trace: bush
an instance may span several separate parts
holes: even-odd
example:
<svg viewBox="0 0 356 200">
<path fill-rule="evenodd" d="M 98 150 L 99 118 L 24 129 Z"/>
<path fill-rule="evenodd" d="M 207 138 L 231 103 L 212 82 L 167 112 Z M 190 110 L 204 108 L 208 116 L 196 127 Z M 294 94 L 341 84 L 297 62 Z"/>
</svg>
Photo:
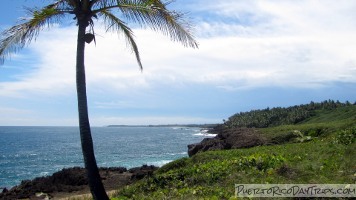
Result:
<svg viewBox="0 0 356 200">
<path fill-rule="evenodd" d="M 336 135 L 335 140 L 336 143 L 340 144 L 347 145 L 351 144 L 356 141 L 356 127 L 353 127 L 351 128 L 339 131 Z"/>
<path fill-rule="evenodd" d="M 173 170 L 184 167 L 187 165 L 188 159 L 189 158 L 182 158 L 177 160 L 176 160 L 166 164 L 157 170 L 158 173 L 163 173 L 167 172 L 171 170 Z"/>
<path fill-rule="evenodd" d="M 310 129 L 305 131 L 305 135 L 308 136 L 314 137 L 318 137 L 324 134 L 325 130 L 321 128 L 312 128 Z"/>
</svg>

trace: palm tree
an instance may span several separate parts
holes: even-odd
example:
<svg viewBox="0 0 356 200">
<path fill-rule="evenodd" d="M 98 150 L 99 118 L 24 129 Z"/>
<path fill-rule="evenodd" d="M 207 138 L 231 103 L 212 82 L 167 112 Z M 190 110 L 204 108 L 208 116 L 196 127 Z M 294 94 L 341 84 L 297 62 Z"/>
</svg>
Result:
<svg viewBox="0 0 356 200">
<path fill-rule="evenodd" d="M 170 11 L 165 7 L 173 1 L 149 0 L 56 0 L 53 3 L 42 8 L 27 9 L 31 17 L 24 19 L 14 26 L 2 32 L 0 40 L 0 65 L 11 53 L 16 52 L 30 43 L 39 33 L 44 28 L 62 22 L 66 15 L 73 15 L 78 27 L 77 44 L 76 71 L 76 80 L 78 105 L 80 136 L 85 167 L 87 171 L 90 189 L 94 199 L 104 200 L 108 198 L 101 180 L 95 158 L 88 115 L 84 59 L 85 47 L 86 43 L 95 42 L 94 20 L 101 17 L 107 31 L 112 31 L 125 36 L 126 40 L 136 57 L 139 66 L 142 71 L 142 65 L 138 49 L 133 36 L 133 31 L 127 26 L 127 22 L 136 23 L 142 27 L 149 27 L 154 30 L 162 32 L 173 40 L 181 43 L 187 47 L 198 48 L 197 43 L 190 32 L 189 25 L 184 21 L 184 17 L 180 12 Z M 124 22 L 122 19 L 128 20 Z"/>
</svg>

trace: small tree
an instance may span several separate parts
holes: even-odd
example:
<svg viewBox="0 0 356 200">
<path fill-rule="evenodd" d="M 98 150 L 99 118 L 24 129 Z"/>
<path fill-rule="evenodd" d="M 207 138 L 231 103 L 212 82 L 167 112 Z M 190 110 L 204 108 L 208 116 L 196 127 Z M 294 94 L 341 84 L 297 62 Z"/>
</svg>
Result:
<svg viewBox="0 0 356 200">
<path fill-rule="evenodd" d="M 142 65 L 138 49 L 134 39 L 132 30 L 127 25 L 123 19 L 138 24 L 142 27 L 149 27 L 156 31 L 160 31 L 167 35 L 174 41 L 180 42 L 185 46 L 194 48 L 198 47 L 197 43 L 189 31 L 189 24 L 185 23 L 184 16 L 180 13 L 174 11 L 170 11 L 165 7 L 173 1 L 149 0 L 55 0 L 53 3 L 42 8 L 27 9 L 31 17 L 24 19 L 14 26 L 2 32 L 0 38 L 0 64 L 3 64 L 4 60 L 11 53 L 16 52 L 30 43 L 39 33 L 44 27 L 49 27 L 53 24 L 62 23 L 65 15 L 73 15 L 78 27 L 77 44 L 76 69 L 76 80 L 78 104 L 79 124 L 82 149 L 85 167 L 87 171 L 90 189 L 94 199 L 104 200 L 108 198 L 101 180 L 95 158 L 90 126 L 89 122 L 87 101 L 84 58 L 85 52 L 85 43 L 90 43 L 95 40 L 94 25 L 94 19 L 102 18 L 107 31 L 113 31 L 124 35 L 128 43 L 135 55 L 139 66 L 142 70 Z"/>
</svg>

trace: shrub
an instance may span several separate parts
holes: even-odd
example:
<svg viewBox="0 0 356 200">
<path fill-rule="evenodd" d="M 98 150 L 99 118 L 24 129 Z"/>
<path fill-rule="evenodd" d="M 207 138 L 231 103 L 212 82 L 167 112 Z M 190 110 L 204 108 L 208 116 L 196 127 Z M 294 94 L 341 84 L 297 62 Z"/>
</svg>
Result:
<svg viewBox="0 0 356 200">
<path fill-rule="evenodd" d="M 356 127 L 351 127 L 353 128 L 347 128 L 349 129 L 342 130 L 337 133 L 334 142 L 340 144 L 347 145 L 351 144 L 356 141 Z"/>
<path fill-rule="evenodd" d="M 324 134 L 325 130 L 321 128 L 312 128 L 310 129 L 305 131 L 305 135 L 308 136 L 314 137 L 318 137 Z"/>
</svg>

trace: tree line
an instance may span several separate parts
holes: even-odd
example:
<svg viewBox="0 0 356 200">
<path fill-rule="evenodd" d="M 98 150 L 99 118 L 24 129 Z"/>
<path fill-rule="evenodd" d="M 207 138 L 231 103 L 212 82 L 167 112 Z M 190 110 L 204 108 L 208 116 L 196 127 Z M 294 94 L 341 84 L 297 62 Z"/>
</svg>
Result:
<svg viewBox="0 0 356 200">
<path fill-rule="evenodd" d="M 342 103 L 339 101 L 330 100 L 326 100 L 319 103 L 316 103 L 312 101 L 308 104 L 297 105 L 285 108 L 279 107 L 254 110 L 247 112 L 243 112 L 237 113 L 233 115 L 226 121 L 224 119 L 224 125 L 230 128 L 244 127 L 253 128 L 263 128 L 276 126 L 283 125 L 287 125 L 296 124 L 316 115 L 316 110 L 333 110 L 342 107 L 351 106 L 356 105 L 356 102 L 352 104 L 348 101 Z"/>
</svg>

